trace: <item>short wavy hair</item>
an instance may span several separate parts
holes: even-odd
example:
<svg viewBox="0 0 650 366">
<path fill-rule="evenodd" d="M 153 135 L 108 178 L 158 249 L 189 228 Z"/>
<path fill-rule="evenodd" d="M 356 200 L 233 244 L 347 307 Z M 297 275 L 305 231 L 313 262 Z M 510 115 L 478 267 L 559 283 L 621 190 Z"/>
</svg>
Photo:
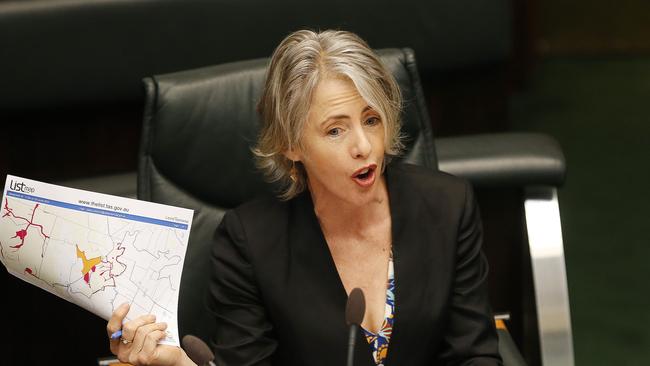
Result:
<svg viewBox="0 0 650 366">
<path fill-rule="evenodd" d="M 261 97 L 257 107 L 262 123 L 261 129 L 256 146 L 253 150 L 259 168 L 264 172 L 267 179 L 272 182 L 279 181 L 284 185 L 279 197 L 286 200 L 294 197 L 305 189 L 307 182 L 306 173 L 303 166 L 288 159 L 283 153 L 297 147 L 301 147 L 302 136 L 313 94 L 320 80 L 330 77 L 342 77 L 351 80 L 364 100 L 380 115 L 385 131 L 385 147 L 386 163 L 392 157 L 400 154 L 403 148 L 400 131 L 401 124 L 400 117 L 402 98 L 398 84 L 367 43 L 354 33 L 337 30 L 314 31 L 310 30 L 299 30 L 289 35 L 281 42 L 272 55 Z M 295 166 L 295 173 L 292 180 L 291 171 Z"/>
</svg>

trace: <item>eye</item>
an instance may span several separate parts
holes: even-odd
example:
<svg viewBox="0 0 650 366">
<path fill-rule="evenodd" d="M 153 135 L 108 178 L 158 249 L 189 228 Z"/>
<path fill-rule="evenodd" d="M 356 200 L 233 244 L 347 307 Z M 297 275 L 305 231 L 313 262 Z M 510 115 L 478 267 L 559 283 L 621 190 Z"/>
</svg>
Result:
<svg viewBox="0 0 650 366">
<path fill-rule="evenodd" d="M 330 136 L 336 136 L 340 135 L 341 131 L 341 129 L 337 127 L 336 128 L 332 128 L 327 131 L 327 134 Z"/>
<path fill-rule="evenodd" d="M 377 117 L 371 117 L 367 119 L 365 123 L 366 123 L 366 125 L 372 126 L 376 125 L 380 123 L 380 119 Z"/>
</svg>

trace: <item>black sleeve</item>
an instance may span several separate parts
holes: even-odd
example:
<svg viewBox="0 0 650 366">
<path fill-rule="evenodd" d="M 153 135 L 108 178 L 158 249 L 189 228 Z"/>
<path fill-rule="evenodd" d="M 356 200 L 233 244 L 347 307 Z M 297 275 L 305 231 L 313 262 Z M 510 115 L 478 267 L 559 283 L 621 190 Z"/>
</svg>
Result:
<svg viewBox="0 0 650 366">
<path fill-rule="evenodd" d="M 487 282 L 488 265 L 486 259 L 481 250 L 482 240 L 482 227 L 479 211 L 470 185 L 466 182 L 465 195 L 465 203 L 457 235 L 457 251 L 453 290 L 448 322 L 444 337 L 444 346 L 439 357 L 444 365 L 501 365 L 502 361 L 498 351 L 498 341 L 495 326 L 488 299 Z"/>
<path fill-rule="evenodd" d="M 216 321 L 216 331 L 212 341 L 217 365 L 222 366 L 271 365 L 271 357 L 277 347 L 277 343 L 272 334 L 272 326 L 267 316 L 254 275 L 254 270 L 249 259 L 246 236 L 238 216 L 231 210 L 224 217 L 216 232 L 215 246 L 212 252 L 212 268 L 208 303 Z"/>
</svg>

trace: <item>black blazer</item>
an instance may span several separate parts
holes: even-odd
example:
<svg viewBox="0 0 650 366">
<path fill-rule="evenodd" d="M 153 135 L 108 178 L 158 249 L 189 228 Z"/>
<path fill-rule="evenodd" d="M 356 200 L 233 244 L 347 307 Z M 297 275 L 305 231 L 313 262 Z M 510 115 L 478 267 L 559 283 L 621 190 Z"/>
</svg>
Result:
<svg viewBox="0 0 650 366">
<path fill-rule="evenodd" d="M 217 230 L 209 295 L 209 306 L 214 315 L 217 330 L 212 343 L 218 365 L 345 365 L 348 335 L 344 315 L 347 296 L 314 212 L 310 192 L 305 192 L 286 202 L 270 199 L 253 201 L 228 212 Z M 481 251 L 482 232 L 479 214 L 470 185 L 459 178 L 411 165 L 391 164 L 385 172 L 391 211 L 395 283 L 395 308 L 393 332 L 385 365 L 406 366 L 433 365 L 501 365 L 495 328 L 488 302 L 486 283 L 487 263 Z M 370 346 L 358 331 L 354 365 L 374 366 Z"/>
</svg>

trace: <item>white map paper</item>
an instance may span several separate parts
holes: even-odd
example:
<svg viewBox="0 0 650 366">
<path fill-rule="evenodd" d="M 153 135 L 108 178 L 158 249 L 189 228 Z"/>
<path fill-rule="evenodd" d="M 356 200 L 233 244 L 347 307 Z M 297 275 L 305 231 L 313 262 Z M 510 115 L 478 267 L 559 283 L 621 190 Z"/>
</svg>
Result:
<svg viewBox="0 0 650 366">
<path fill-rule="evenodd" d="M 177 315 L 179 287 L 193 214 L 192 210 L 64 187 L 8 175 L 6 181 L 0 209 L 0 260 L 11 274 L 78 305 L 107 320 L 120 304 L 128 301 L 131 305 L 127 319 L 150 313 L 156 315 L 156 322 L 167 322 L 168 337 L 161 343 L 179 346 Z"/>
</svg>

